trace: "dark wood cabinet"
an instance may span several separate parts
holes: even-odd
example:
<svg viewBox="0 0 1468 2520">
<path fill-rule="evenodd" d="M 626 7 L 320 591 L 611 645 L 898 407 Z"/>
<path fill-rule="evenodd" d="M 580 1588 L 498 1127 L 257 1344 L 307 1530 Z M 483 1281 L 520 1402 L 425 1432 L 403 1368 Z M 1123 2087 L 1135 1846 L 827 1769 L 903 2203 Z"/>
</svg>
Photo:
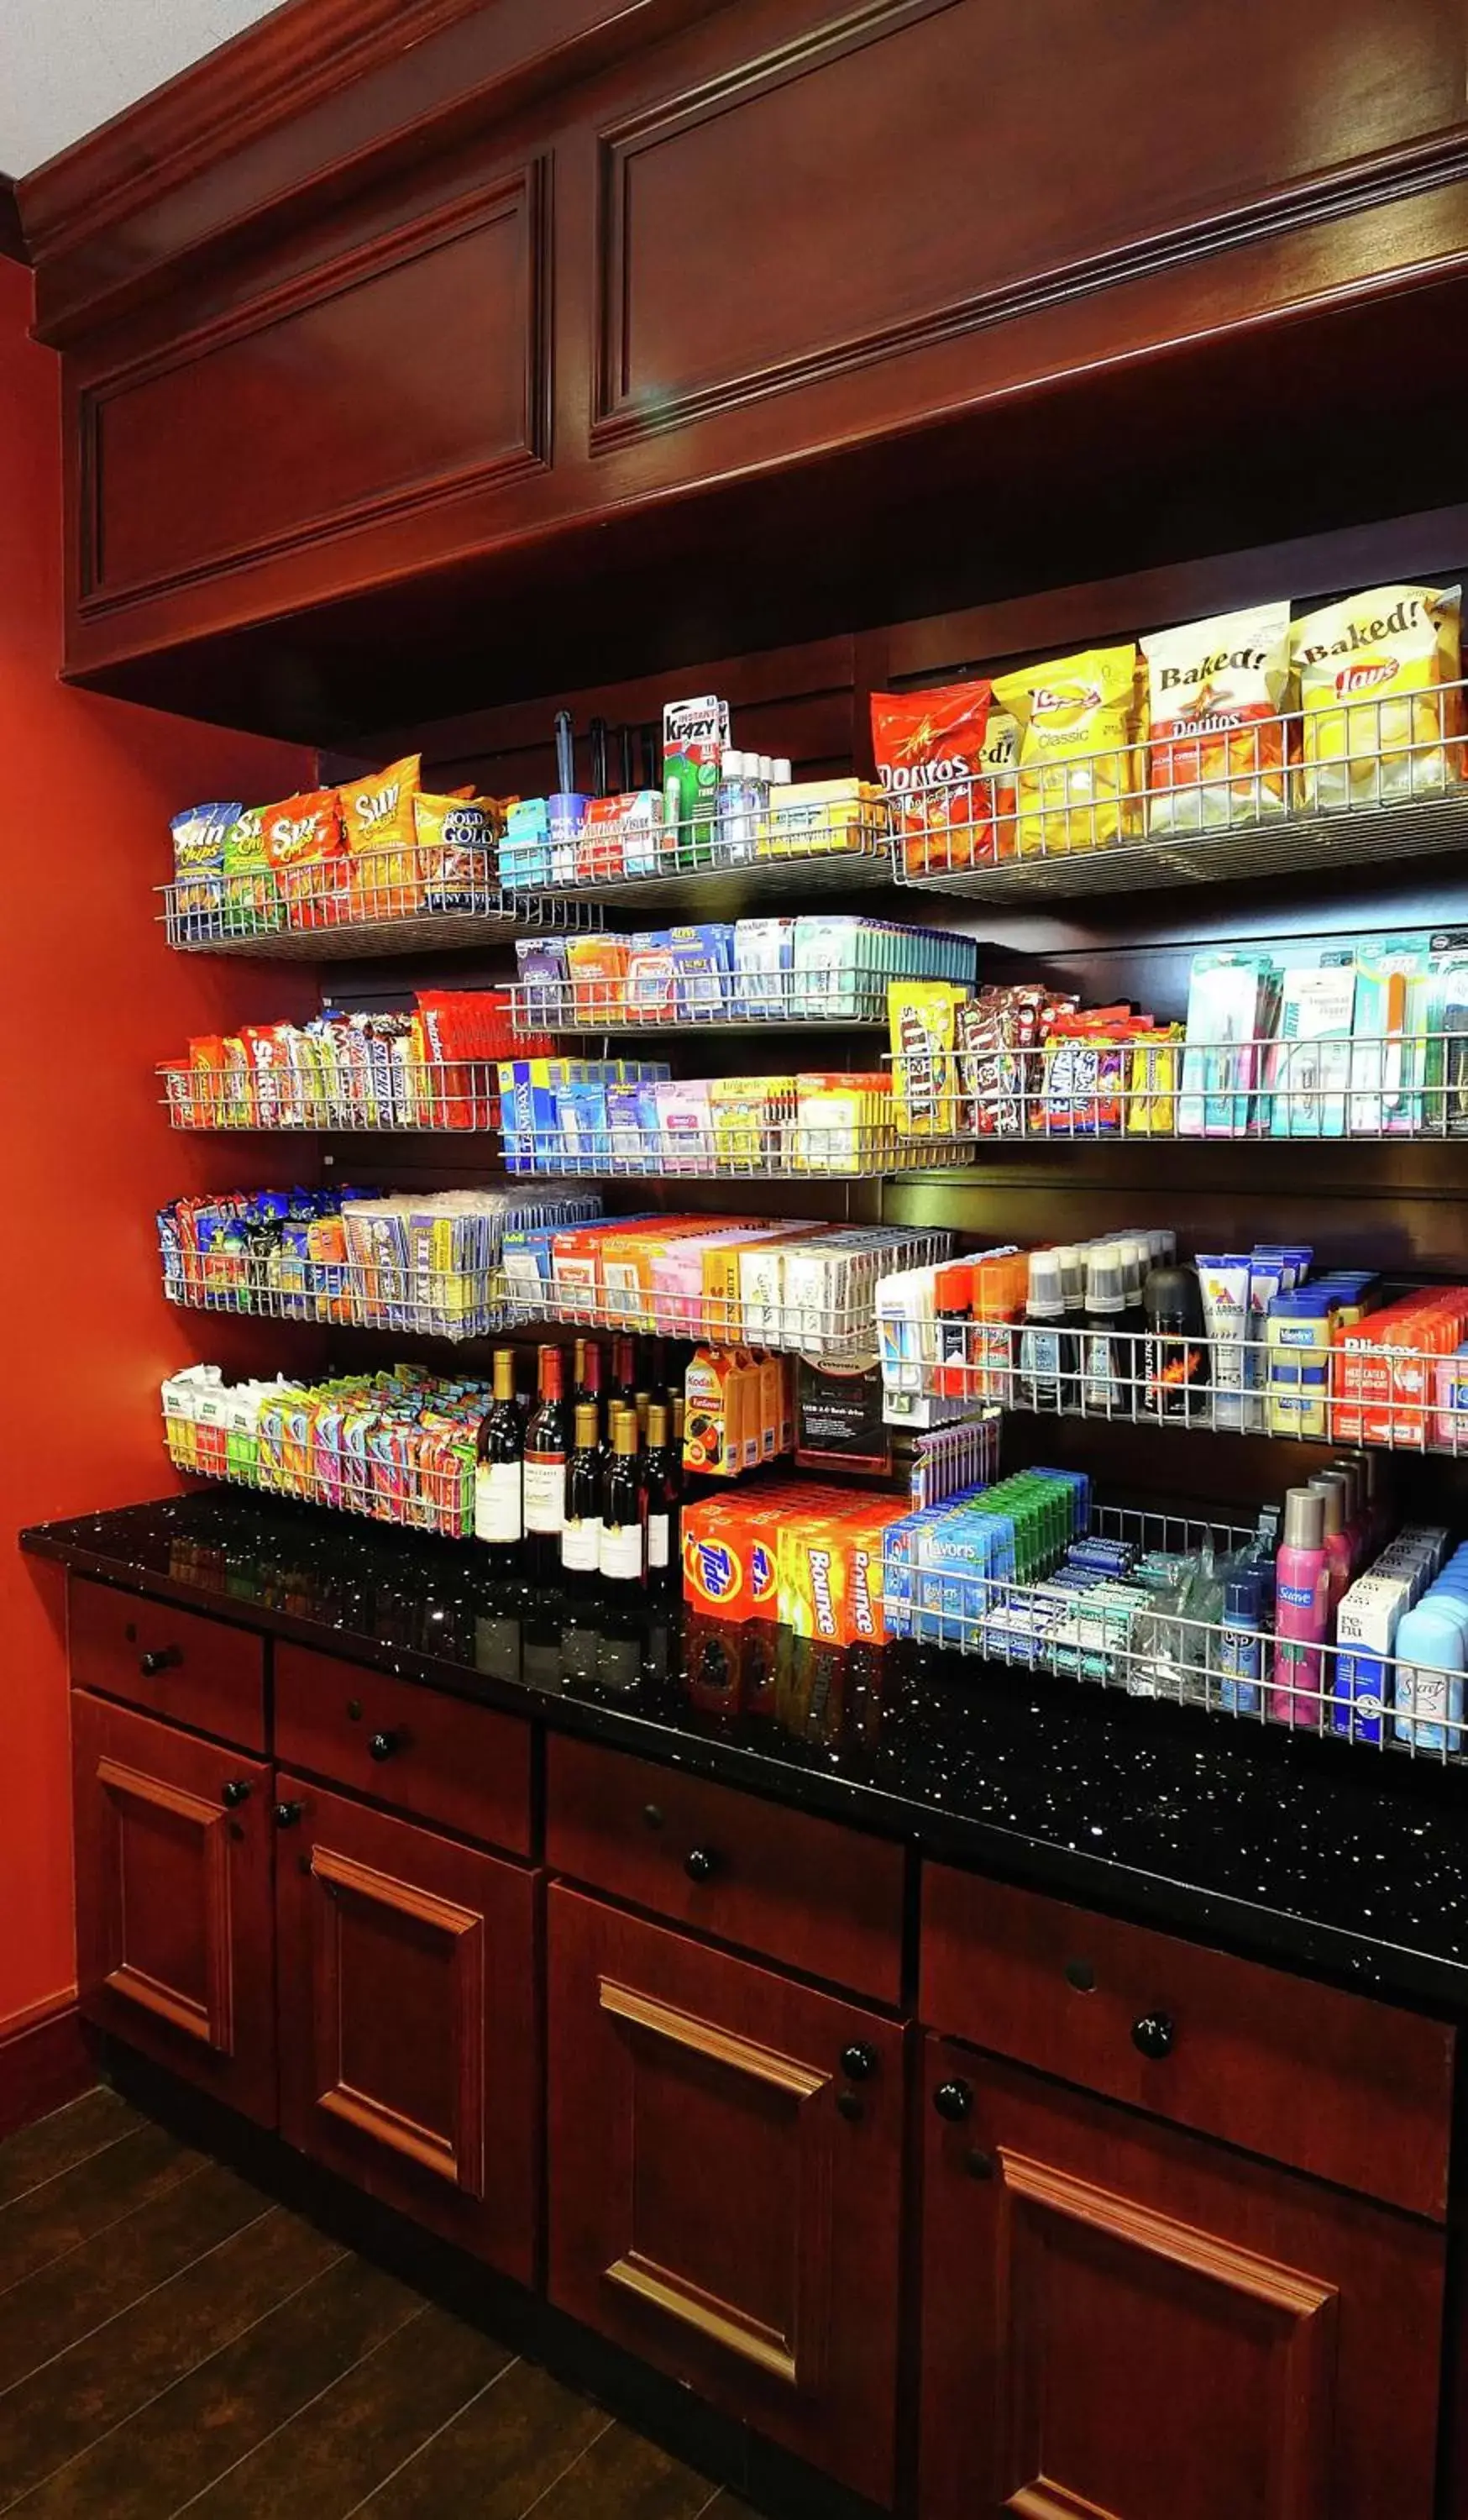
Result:
<svg viewBox="0 0 1468 2520">
<path fill-rule="evenodd" d="M 894 2493 L 905 2036 L 896 2023 L 555 1885 L 549 1895 L 549 2131 L 550 2291 L 556 2304 L 872 2499 L 887 2503 Z"/>
<path fill-rule="evenodd" d="M 270 1770 L 262 1764 L 93 1695 L 75 1691 L 72 1706 L 79 2004 L 84 2016 L 262 2125 L 277 2118 Z"/>
<path fill-rule="evenodd" d="M 930 2038 L 923 2063 L 923 2254 L 920 2507 L 925 2520 L 1431 2520 L 1445 2261 L 1442 2235 L 1427 2225 L 1264 2164 L 1036 2075 Z"/>
<path fill-rule="evenodd" d="M 295 2146 L 367 2191 L 526 2282 L 534 2279 L 540 2087 L 536 2000 L 536 1875 L 509 1863 L 285 1776 L 279 1778 L 278 1884 L 282 2134 Z"/>
</svg>

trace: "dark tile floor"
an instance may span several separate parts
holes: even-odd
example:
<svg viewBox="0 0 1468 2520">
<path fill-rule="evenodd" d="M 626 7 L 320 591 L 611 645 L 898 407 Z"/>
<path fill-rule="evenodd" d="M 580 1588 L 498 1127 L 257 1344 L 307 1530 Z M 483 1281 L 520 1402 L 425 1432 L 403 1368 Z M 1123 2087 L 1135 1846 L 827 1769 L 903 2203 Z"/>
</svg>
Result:
<svg viewBox="0 0 1468 2520">
<path fill-rule="evenodd" d="M 348 2250 L 101 2088 L 0 2145 L 0 2511 L 50 2520 L 754 2520 L 741 2503 L 542 2371 Z"/>
</svg>

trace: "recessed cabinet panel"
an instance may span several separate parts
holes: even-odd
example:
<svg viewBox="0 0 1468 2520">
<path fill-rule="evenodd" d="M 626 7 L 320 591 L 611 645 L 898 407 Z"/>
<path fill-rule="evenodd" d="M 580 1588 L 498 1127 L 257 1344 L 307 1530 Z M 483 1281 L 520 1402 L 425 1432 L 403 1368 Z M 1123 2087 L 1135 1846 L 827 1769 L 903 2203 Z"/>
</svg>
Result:
<svg viewBox="0 0 1468 2520">
<path fill-rule="evenodd" d="M 283 1777 L 279 1865 L 280 1981 L 283 2035 L 282 2131 L 291 2142 L 362 2187 L 527 2281 L 533 2273 L 536 2065 L 534 1876 L 518 1868 Z"/>
<path fill-rule="evenodd" d="M 1259 0 L 1217 9 L 1179 9 L 1162 0 L 1126 0 L 1101 16 L 1049 0 L 997 16 L 979 0 L 881 0 L 728 59 L 714 74 L 603 135 L 602 431 L 658 427 L 762 390 L 863 363 L 1043 302 L 1063 277 L 1122 278 L 1156 261 L 1159 237 L 1264 202 L 1335 163 L 1395 147 L 1462 119 L 1465 31 L 1453 0 L 1407 0 L 1386 17 L 1376 0 L 1340 0 L 1326 27 Z M 728 19 L 737 42 L 744 12 Z"/>
<path fill-rule="evenodd" d="M 555 1885 L 550 1894 L 550 2289 L 556 2304 L 875 2500 L 888 2500 L 893 2483 L 902 2108 L 902 2034 L 895 2025 Z"/>
<path fill-rule="evenodd" d="M 539 172 L 535 168 L 360 248 L 83 390 L 79 419 L 82 474 L 81 595 L 84 610 L 298 546 L 539 462 L 543 439 Z"/>
<path fill-rule="evenodd" d="M 270 1771 L 232 1752 L 77 1690 L 72 1697 L 80 2006 L 85 2016 L 263 2124 L 275 2118 L 275 2049 L 272 1964 Z"/>
<path fill-rule="evenodd" d="M 925 2520 L 1428 2520 L 1432 2507 L 1444 2243 L 1430 2228 L 980 2056 L 929 2039 L 924 2070 L 923 2308 L 921 2506 Z"/>
</svg>

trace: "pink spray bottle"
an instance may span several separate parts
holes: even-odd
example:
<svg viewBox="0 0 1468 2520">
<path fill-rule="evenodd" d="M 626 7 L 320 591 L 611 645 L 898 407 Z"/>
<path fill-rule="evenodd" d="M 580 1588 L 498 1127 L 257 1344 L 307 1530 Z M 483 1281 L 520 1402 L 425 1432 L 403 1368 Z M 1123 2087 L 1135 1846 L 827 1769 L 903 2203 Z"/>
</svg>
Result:
<svg viewBox="0 0 1468 2520">
<path fill-rule="evenodd" d="M 1323 1498 L 1325 1506 L 1324 1544 L 1328 1583 L 1327 1639 L 1334 1638 L 1336 1612 L 1343 1595 L 1348 1590 L 1354 1574 L 1353 1535 L 1348 1525 L 1352 1484 L 1345 1471 L 1334 1469 L 1313 1475 L 1308 1484 Z"/>
<path fill-rule="evenodd" d="M 1329 1608 L 1329 1578 L 1325 1546 L 1326 1501 L 1319 1491 L 1307 1485 L 1286 1491 L 1283 1538 L 1276 1558 L 1274 1671 L 1268 1708 L 1273 1721 L 1318 1729 L 1321 1723 L 1322 1656 L 1319 1649 L 1326 1640 Z"/>
</svg>

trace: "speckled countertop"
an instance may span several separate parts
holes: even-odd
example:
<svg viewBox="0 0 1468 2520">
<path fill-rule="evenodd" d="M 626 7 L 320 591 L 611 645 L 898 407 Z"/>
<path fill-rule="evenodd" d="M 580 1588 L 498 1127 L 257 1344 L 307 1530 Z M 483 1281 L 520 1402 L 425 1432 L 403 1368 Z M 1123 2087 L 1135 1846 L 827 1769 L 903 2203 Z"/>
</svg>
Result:
<svg viewBox="0 0 1468 2520">
<path fill-rule="evenodd" d="M 1378 1752 L 908 1647 L 862 1663 L 801 1644 L 782 1630 L 733 1628 L 686 1616 L 676 1603 L 610 1615 L 491 1581 L 470 1547 L 356 1523 L 288 1503 L 216 1493 L 174 1498 L 26 1531 L 22 1546 L 75 1571 L 322 1648 L 837 1818 L 1014 1879 L 1379 1994 L 1468 2012 L 1468 1776 Z"/>
</svg>

